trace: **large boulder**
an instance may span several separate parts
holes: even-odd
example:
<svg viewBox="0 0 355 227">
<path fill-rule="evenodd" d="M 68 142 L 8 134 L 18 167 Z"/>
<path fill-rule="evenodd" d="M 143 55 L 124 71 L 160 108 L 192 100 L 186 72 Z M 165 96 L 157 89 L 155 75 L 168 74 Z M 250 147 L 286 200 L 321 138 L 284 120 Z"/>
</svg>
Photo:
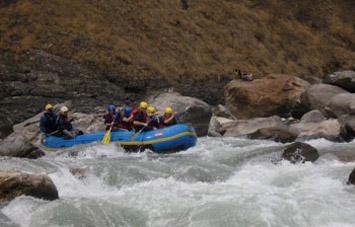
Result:
<svg viewBox="0 0 355 227">
<path fill-rule="evenodd" d="M 283 122 L 280 117 L 276 116 L 271 116 L 273 117 L 261 118 L 257 118 L 246 120 L 236 120 L 229 122 L 223 124 L 221 129 L 225 131 L 224 136 L 230 136 L 234 137 L 245 136 L 253 133 L 260 129 L 264 128 L 279 127 L 287 127 Z"/>
<path fill-rule="evenodd" d="M 263 128 L 259 129 L 255 132 L 248 135 L 248 138 L 253 139 L 257 139 L 272 140 L 276 142 L 286 143 L 295 141 L 298 135 L 295 131 L 288 127 L 271 127 L 269 128 Z"/>
<path fill-rule="evenodd" d="M 203 136 L 207 135 L 210 119 L 212 115 L 212 109 L 210 105 L 203 101 L 196 98 L 191 97 L 187 96 L 182 96 L 181 94 L 174 92 L 167 92 L 148 98 L 148 102 L 159 110 L 163 110 L 164 108 L 168 106 L 172 107 L 177 114 L 179 121 L 184 123 L 191 124 L 196 130 L 197 136 Z"/>
<path fill-rule="evenodd" d="M 340 87 L 346 90 L 351 92 L 355 92 L 355 71 L 338 71 L 340 72 L 335 72 L 326 76 L 324 79 L 324 83 L 332 84 Z"/>
<path fill-rule="evenodd" d="M 355 115 L 344 115 L 340 117 L 338 119 L 341 125 L 340 130 L 341 137 L 346 141 L 349 142 L 355 138 Z"/>
<path fill-rule="evenodd" d="M 13 124 L 10 118 L 9 118 L 3 114 L 0 114 L 0 138 L 4 138 L 12 132 L 12 126 Z"/>
<path fill-rule="evenodd" d="M 282 158 L 288 160 L 292 163 L 303 163 L 307 161 L 311 161 L 312 162 L 316 161 L 319 157 L 319 155 L 317 149 L 308 144 L 299 142 L 295 142 L 295 143 L 288 145 L 284 150 L 282 154 Z"/>
<path fill-rule="evenodd" d="M 287 115 L 294 108 L 298 108 L 300 95 L 302 94 L 309 85 L 309 83 L 297 77 L 286 75 L 271 75 L 271 76 L 249 82 L 238 80 L 233 80 L 225 86 L 225 99 L 226 107 L 239 119 L 245 119 L 257 117 L 265 117 L 273 115 Z"/>
<path fill-rule="evenodd" d="M 348 180 L 348 182 L 346 183 L 351 184 L 355 185 L 355 167 L 350 174 Z"/>
<path fill-rule="evenodd" d="M 223 124 L 224 125 L 233 121 L 233 120 L 226 118 L 220 117 L 213 115 L 211 118 L 209 125 L 208 132 L 208 136 L 217 137 L 223 136 L 225 132 L 225 129 L 223 128 Z"/>
<path fill-rule="evenodd" d="M 301 121 L 299 122 L 304 123 L 315 123 L 320 122 L 324 120 L 325 120 L 325 118 L 323 114 L 318 110 L 311 110 L 313 111 L 308 112 L 302 116 Z"/>
<path fill-rule="evenodd" d="M 17 136 L 10 136 L 3 140 L 0 144 L 0 156 L 25 157 L 33 152 L 37 149 L 23 136 L 21 135 L 15 135 Z"/>
<path fill-rule="evenodd" d="M 58 193 L 57 189 L 50 178 L 45 175 L 35 175 L 18 172 L 0 172 L 0 202 L 6 202 L 11 200 L 19 196 L 24 195 L 31 196 L 43 199 L 49 200 L 53 200 L 58 199 Z"/>
<path fill-rule="evenodd" d="M 333 97 L 339 94 L 345 93 L 349 93 L 348 92 L 341 88 L 332 85 L 324 84 L 314 84 L 307 88 L 307 89 L 301 96 L 301 101 L 302 105 L 306 108 L 311 110 L 316 109 L 320 110 L 324 115 L 326 113 L 325 108 Z"/>
<path fill-rule="evenodd" d="M 216 106 L 211 110 L 213 111 L 213 115 L 218 117 L 227 118 L 231 119 L 236 120 L 236 117 L 234 116 L 233 115 L 226 107 L 220 104 Z"/>
<path fill-rule="evenodd" d="M 295 129 L 298 133 L 298 139 L 304 140 L 321 138 L 325 138 L 329 140 L 336 141 L 337 141 L 341 140 L 340 131 L 340 124 L 338 120 L 336 119 L 327 119 L 329 120 L 324 120 L 320 122 L 312 123 L 303 123 L 303 122 L 292 124 L 291 127 Z"/>
<path fill-rule="evenodd" d="M 329 116 L 338 117 L 339 117 L 345 114 L 354 114 L 355 116 L 355 94 L 349 93 L 341 93 L 331 98 L 328 104 L 325 108 L 326 111 Z"/>
</svg>

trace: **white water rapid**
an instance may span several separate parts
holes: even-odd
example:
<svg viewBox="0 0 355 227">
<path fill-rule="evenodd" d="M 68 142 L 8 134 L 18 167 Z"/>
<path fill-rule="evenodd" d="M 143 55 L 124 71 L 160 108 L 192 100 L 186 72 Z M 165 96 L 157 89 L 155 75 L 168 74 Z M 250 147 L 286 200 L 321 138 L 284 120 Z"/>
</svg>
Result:
<svg viewBox="0 0 355 227">
<path fill-rule="evenodd" d="M 355 164 L 354 159 L 346 160 L 355 149 L 355 143 L 334 143 L 324 140 L 307 141 L 317 148 L 321 156 L 315 163 L 309 163 L 293 165 L 286 161 L 278 161 L 285 145 L 273 142 L 227 138 L 201 138 L 196 147 L 180 153 L 163 155 L 149 152 L 139 153 L 126 153 L 120 148 L 113 145 L 105 146 L 98 145 L 81 150 L 77 155 L 54 154 L 35 160 L 12 158 L 0 158 L 0 170 L 17 170 L 33 173 L 44 173 L 49 175 L 57 187 L 60 199 L 53 201 L 46 201 L 26 196 L 19 197 L 9 203 L 0 206 L 0 226 L 29 226 L 33 227 L 62 226 L 182 226 L 200 227 L 217 226 L 308 226 L 320 227 L 329 226 L 355 226 L 355 187 L 346 184 L 347 179 Z M 85 169 L 85 178 L 78 178 L 69 171 L 73 168 Z"/>
</svg>

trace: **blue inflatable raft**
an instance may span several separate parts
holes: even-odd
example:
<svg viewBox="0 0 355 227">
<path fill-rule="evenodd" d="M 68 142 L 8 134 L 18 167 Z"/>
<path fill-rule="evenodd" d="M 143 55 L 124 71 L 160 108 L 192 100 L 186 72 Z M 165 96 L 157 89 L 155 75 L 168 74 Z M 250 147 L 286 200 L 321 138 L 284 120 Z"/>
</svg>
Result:
<svg viewBox="0 0 355 227">
<path fill-rule="evenodd" d="M 124 131 L 112 131 L 110 141 L 120 145 L 129 151 L 141 151 L 147 148 L 155 152 L 162 153 L 166 153 L 175 152 L 187 149 L 196 145 L 197 137 L 194 129 L 184 124 L 178 124 L 166 128 L 145 132 L 143 132 L 138 135 L 134 132 Z M 44 141 L 42 149 L 47 152 L 54 151 L 58 151 L 64 149 L 68 149 L 78 145 L 88 144 L 101 141 L 105 134 L 104 130 L 99 132 L 93 132 L 78 136 L 73 139 L 65 139 L 61 137 L 51 136 Z"/>
</svg>

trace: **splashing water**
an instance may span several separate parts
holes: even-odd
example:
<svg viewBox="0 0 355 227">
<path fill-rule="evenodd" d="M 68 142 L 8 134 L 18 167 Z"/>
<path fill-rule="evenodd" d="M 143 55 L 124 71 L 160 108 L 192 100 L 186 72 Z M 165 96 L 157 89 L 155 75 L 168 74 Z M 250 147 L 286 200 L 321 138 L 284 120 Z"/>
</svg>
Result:
<svg viewBox="0 0 355 227">
<path fill-rule="evenodd" d="M 139 153 L 126 153 L 120 148 L 113 145 L 104 146 L 98 145 L 81 149 L 73 155 L 66 154 L 53 154 L 37 160 L 32 160 L 13 158 L 2 158 L 0 170 L 17 170 L 34 173 L 47 173 L 58 188 L 60 199 L 55 201 L 46 201 L 25 196 L 20 197 L 0 207 L 0 226 L 158 226 L 313 226 L 354 226 L 355 187 L 346 185 L 347 178 L 355 164 L 351 158 L 344 162 L 344 157 L 350 157 L 355 146 L 355 142 L 346 144 L 334 143 L 324 140 L 314 140 L 308 142 L 319 150 L 321 157 L 314 163 L 294 165 L 285 161 L 277 162 L 285 145 L 273 142 L 230 138 L 202 138 L 196 147 L 180 153 L 166 155 L 149 152 Z M 73 168 L 84 169 L 84 177 L 76 177 L 69 171 Z"/>
</svg>

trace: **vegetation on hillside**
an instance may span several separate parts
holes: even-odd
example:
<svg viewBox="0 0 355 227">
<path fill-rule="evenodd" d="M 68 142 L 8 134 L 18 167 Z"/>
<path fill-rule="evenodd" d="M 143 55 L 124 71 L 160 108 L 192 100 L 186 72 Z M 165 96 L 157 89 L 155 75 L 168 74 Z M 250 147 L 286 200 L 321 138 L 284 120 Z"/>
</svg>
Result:
<svg viewBox="0 0 355 227">
<path fill-rule="evenodd" d="M 355 69 L 355 2 L 351 0 L 301 0 L 297 1 L 287 0 L 203 0 L 185 1 L 185 5 L 178 0 L 52 0 L 48 1 L 38 0 L 7 0 L 0 3 L 0 48 L 14 53 L 20 61 L 25 51 L 32 49 L 38 49 L 85 64 L 94 66 L 118 76 L 130 75 L 134 80 L 145 80 L 149 78 L 164 78 L 172 82 L 185 76 L 201 78 L 213 75 L 231 75 L 234 68 L 259 75 L 270 73 L 287 73 L 303 76 L 316 75 L 321 76 L 330 71 L 341 69 Z"/>
</svg>

